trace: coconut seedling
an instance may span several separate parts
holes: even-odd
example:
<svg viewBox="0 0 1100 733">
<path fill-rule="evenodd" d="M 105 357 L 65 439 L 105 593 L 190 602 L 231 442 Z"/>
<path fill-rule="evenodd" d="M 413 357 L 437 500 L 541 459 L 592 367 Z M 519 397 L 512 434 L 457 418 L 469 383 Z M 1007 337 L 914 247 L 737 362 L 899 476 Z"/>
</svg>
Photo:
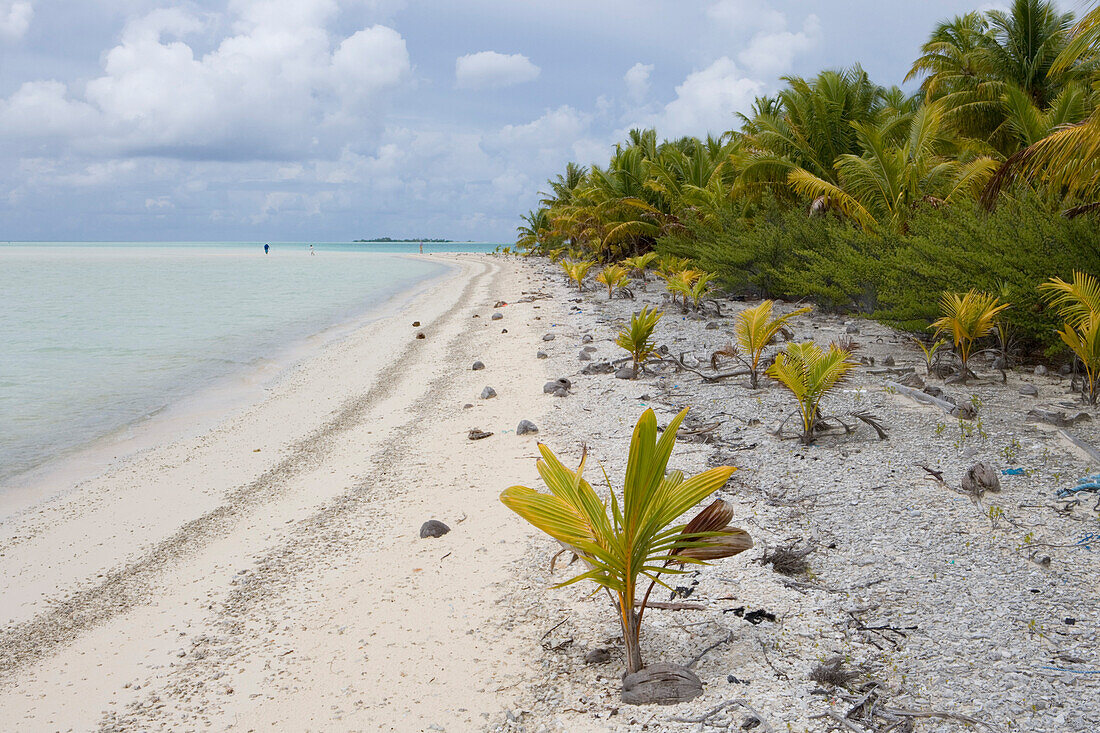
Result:
<svg viewBox="0 0 1100 733">
<path fill-rule="evenodd" d="M 623 259 L 621 264 L 627 268 L 633 276 L 639 277 L 645 284 L 646 280 L 646 272 L 649 267 L 657 258 L 656 252 L 648 252 L 643 254 L 628 258 Z"/>
<path fill-rule="evenodd" d="M 683 270 L 689 269 L 690 265 L 690 260 L 683 258 L 679 258 L 669 255 L 664 255 L 657 260 L 654 268 L 659 276 L 667 281 L 670 277 Z"/>
<path fill-rule="evenodd" d="M 1085 399 L 1091 404 L 1097 404 L 1100 388 L 1100 310 L 1100 282 L 1093 276 L 1080 272 L 1075 272 L 1072 284 L 1057 278 L 1038 286 L 1048 301 L 1057 308 L 1065 322 L 1062 330 L 1056 332 L 1081 362 L 1086 373 L 1083 388 Z"/>
<path fill-rule="evenodd" d="M 669 588 L 660 576 L 687 572 L 684 568 L 731 556 L 753 547 L 747 531 L 731 526 L 732 508 L 720 498 L 701 511 L 688 524 L 673 524 L 683 515 L 723 486 L 736 468 L 723 465 L 685 479 L 680 471 L 669 472 L 667 466 L 686 408 L 671 421 L 659 438 L 654 411 L 646 409 L 638 421 L 631 439 L 621 497 L 609 484 L 606 502 L 583 477 L 586 459 L 583 455 L 576 472 L 566 467 L 547 446 L 541 444 L 537 470 L 551 493 L 542 493 L 524 486 L 513 486 L 501 493 L 501 501 L 523 518 L 577 554 L 589 568 L 560 586 L 588 580 L 602 587 L 612 596 L 622 630 L 628 674 L 644 668 L 638 639 L 651 590 L 657 585 Z"/>
<path fill-rule="evenodd" d="M 567 260 L 562 262 L 562 267 L 568 278 L 577 285 L 579 291 L 584 291 L 584 280 L 588 272 L 595 264 L 589 261 L 573 261 Z"/>
<path fill-rule="evenodd" d="M 616 288 L 623 287 L 629 280 L 627 272 L 625 268 L 616 264 L 612 264 L 607 266 L 596 275 L 596 281 L 606 286 L 608 290 L 608 298 L 611 299 Z"/>
<path fill-rule="evenodd" d="M 998 314 L 1009 307 L 1008 303 L 1000 304 L 997 296 L 972 289 L 964 294 L 944 292 L 940 304 L 942 317 L 932 324 L 938 334 L 949 333 L 953 341 L 956 355 L 960 363 L 960 381 L 965 382 L 970 375 L 968 363 L 975 341 L 988 335 L 994 331 Z"/>
<path fill-rule="evenodd" d="M 826 351 L 811 342 L 789 344 L 784 351 L 778 354 L 775 361 L 765 373 L 790 391 L 798 402 L 798 409 L 802 422 L 802 432 L 799 436 L 803 444 L 808 445 L 813 442 L 821 420 L 820 403 L 856 366 L 849 353 L 832 343 Z"/>
<path fill-rule="evenodd" d="M 713 289 L 713 282 L 717 276 L 713 273 L 702 271 L 693 271 L 695 275 L 694 279 L 684 293 L 685 296 L 690 299 L 694 310 L 699 310 L 702 298 L 711 293 Z"/>
<path fill-rule="evenodd" d="M 1077 325 L 1067 321 L 1058 335 L 1082 363 L 1085 373 L 1083 390 L 1086 401 L 1090 404 L 1096 404 L 1100 393 L 1100 311 L 1091 313 L 1087 321 L 1081 322 Z"/>
<path fill-rule="evenodd" d="M 931 375 L 941 348 L 946 344 L 946 339 L 942 338 L 935 339 L 930 345 L 926 345 L 922 340 L 914 337 L 910 337 L 913 342 L 920 348 L 923 354 L 926 366 L 926 375 Z"/>
<path fill-rule="evenodd" d="M 655 352 L 655 344 L 652 340 L 652 334 L 657 323 L 664 313 L 645 307 L 641 311 L 632 315 L 629 325 L 622 328 L 616 338 L 616 344 L 630 353 L 632 358 L 633 378 L 637 378 L 639 370 L 644 364 Z"/>
<path fill-rule="evenodd" d="M 778 334 L 786 328 L 789 320 L 796 316 L 812 311 L 809 306 L 772 319 L 773 301 L 765 300 L 756 306 L 742 310 L 738 315 L 735 327 L 736 347 L 734 353 L 750 370 L 750 386 L 755 390 L 759 385 L 760 366 L 765 349 L 774 342 Z"/>
</svg>

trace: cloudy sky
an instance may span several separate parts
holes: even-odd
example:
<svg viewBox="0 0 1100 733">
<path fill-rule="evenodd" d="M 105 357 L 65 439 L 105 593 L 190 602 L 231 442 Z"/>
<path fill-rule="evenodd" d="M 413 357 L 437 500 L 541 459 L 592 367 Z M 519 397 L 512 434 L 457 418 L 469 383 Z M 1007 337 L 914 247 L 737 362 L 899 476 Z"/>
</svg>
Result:
<svg viewBox="0 0 1100 733">
<path fill-rule="evenodd" d="M 518 214 L 535 205 L 542 183 L 571 160 L 604 162 L 612 145 L 633 126 L 656 126 L 661 137 L 723 131 L 758 95 L 775 90 L 781 77 L 861 62 L 878 83 L 899 83 L 935 21 L 981 5 L 967 1 L 821 0 L 215 0 L 0 0 L 0 240 L 344 240 L 375 235 L 511 240 Z"/>
</svg>

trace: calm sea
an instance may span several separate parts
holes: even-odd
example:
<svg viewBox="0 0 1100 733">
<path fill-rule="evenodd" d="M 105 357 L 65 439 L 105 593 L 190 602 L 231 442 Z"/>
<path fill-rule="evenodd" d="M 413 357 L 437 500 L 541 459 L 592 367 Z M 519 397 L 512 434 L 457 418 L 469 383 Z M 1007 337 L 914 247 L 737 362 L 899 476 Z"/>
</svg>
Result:
<svg viewBox="0 0 1100 733">
<path fill-rule="evenodd" d="M 0 487 L 48 461 L 142 420 L 224 378 L 287 352 L 294 344 L 337 323 L 362 315 L 425 279 L 444 273 L 446 265 L 398 256 L 418 251 L 417 244 L 361 244 L 315 243 L 312 256 L 309 243 L 271 243 L 271 253 L 265 256 L 262 243 L 59 243 L 0 244 Z M 497 244 L 424 244 L 425 252 L 456 251 L 488 252 Z"/>
</svg>

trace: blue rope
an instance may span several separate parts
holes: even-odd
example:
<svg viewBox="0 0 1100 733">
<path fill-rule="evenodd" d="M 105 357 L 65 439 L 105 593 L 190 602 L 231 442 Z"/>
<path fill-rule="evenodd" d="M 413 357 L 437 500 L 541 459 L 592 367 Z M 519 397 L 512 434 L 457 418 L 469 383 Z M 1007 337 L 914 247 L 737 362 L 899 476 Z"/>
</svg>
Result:
<svg viewBox="0 0 1100 733">
<path fill-rule="evenodd" d="M 1083 491 L 1087 491 L 1100 492 L 1100 474 L 1083 478 L 1078 480 L 1077 486 L 1070 488 L 1057 490 L 1056 495 L 1059 498 L 1064 498 Z"/>
<path fill-rule="evenodd" d="M 1100 674 L 1100 670 L 1079 670 L 1055 667 L 1053 666 L 1040 666 L 1040 669 L 1081 674 Z"/>
</svg>

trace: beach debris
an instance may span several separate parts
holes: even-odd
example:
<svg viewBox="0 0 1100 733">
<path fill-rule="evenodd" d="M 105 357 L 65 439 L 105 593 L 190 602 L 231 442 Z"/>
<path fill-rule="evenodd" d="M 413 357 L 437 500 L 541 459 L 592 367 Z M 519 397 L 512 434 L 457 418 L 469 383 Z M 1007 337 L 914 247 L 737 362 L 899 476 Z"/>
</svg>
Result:
<svg viewBox="0 0 1100 733">
<path fill-rule="evenodd" d="M 961 405 L 954 404 L 929 393 L 929 387 L 922 391 L 906 386 L 898 382 L 887 380 L 885 386 L 918 402 L 938 407 L 954 417 L 965 420 L 970 420 L 976 418 L 976 410 L 971 403 L 965 403 Z"/>
<path fill-rule="evenodd" d="M 494 433 L 483 431 L 477 428 L 474 428 L 469 431 L 468 435 L 468 439 L 472 441 L 479 440 L 489 437 Z"/>
<path fill-rule="evenodd" d="M 508 333 L 508 331 L 505 327 L 504 329 L 502 329 L 501 333 L 504 334 Z"/>
<path fill-rule="evenodd" d="M 421 325 L 420 321 L 414 321 L 412 324 L 413 327 L 418 327 Z"/>
<path fill-rule="evenodd" d="M 1100 449 L 1071 434 L 1064 430 L 1057 431 L 1067 440 L 1085 453 L 1096 463 L 1100 463 Z"/>
<path fill-rule="evenodd" d="M 586 654 L 584 661 L 586 665 L 590 665 L 603 664 L 609 662 L 611 658 L 609 649 L 599 647 L 591 650 Z"/>
<path fill-rule="evenodd" d="M 572 384 L 570 380 L 564 377 L 545 383 L 543 389 L 544 393 L 562 397 L 567 395 L 571 389 Z"/>
<path fill-rule="evenodd" d="M 548 354 L 546 352 L 539 350 L 536 355 L 537 360 L 538 359 L 544 359 L 548 358 Z"/>
<path fill-rule="evenodd" d="M 997 471 L 987 463 L 980 462 L 973 465 L 965 472 L 961 482 L 963 492 L 979 499 L 985 492 L 997 492 L 1001 490 L 1000 480 Z"/>
<path fill-rule="evenodd" d="M 493 308 L 499 308 L 507 306 L 508 304 L 507 302 L 500 300 L 499 300 L 494 304 Z"/>
<path fill-rule="evenodd" d="M 622 367 L 615 372 L 615 377 L 618 379 L 625 379 L 629 380 L 634 378 L 634 370 L 630 367 Z"/>
<path fill-rule="evenodd" d="M 1037 387 L 1032 384 L 1025 384 L 1020 387 L 1019 392 L 1020 396 L 1028 396 L 1037 397 L 1039 393 Z"/>
<path fill-rule="evenodd" d="M 1080 492 L 1089 492 L 1100 493 L 1100 474 L 1098 474 L 1078 479 L 1076 486 L 1058 490 L 1055 495 L 1060 499 L 1070 497 Z"/>
<path fill-rule="evenodd" d="M 435 519 L 424 522 L 420 529 L 419 534 L 420 538 L 438 538 L 450 532 L 450 528 L 444 523 Z"/>
<path fill-rule="evenodd" d="M 480 396 L 481 399 L 488 399 L 495 398 L 497 395 L 496 391 L 490 386 L 486 386 L 483 390 Z"/>
<path fill-rule="evenodd" d="M 1072 426 L 1081 421 L 1087 421 L 1091 420 L 1091 416 L 1087 412 L 1079 411 L 1069 416 L 1063 411 L 1058 411 L 1036 408 L 1029 411 L 1027 415 L 1029 422 L 1040 422 L 1050 424 L 1059 427 L 1067 427 Z"/>
<path fill-rule="evenodd" d="M 503 314 L 499 312 L 497 312 L 492 314 L 491 319 L 492 320 L 499 320 L 503 319 Z"/>
<path fill-rule="evenodd" d="M 416 339 L 425 339 L 426 337 L 424 333 L 419 331 L 416 335 Z"/>
<path fill-rule="evenodd" d="M 581 344 L 590 344 L 593 340 L 593 336 L 590 334 L 584 334 L 581 339 Z"/>
<path fill-rule="evenodd" d="M 895 366 L 895 358 L 891 355 L 887 355 L 883 360 L 883 365 L 887 367 L 891 367 Z"/>
<path fill-rule="evenodd" d="M 821 685 L 830 687 L 847 689 L 852 683 L 862 675 L 863 671 L 846 668 L 843 656 L 833 656 L 814 666 L 809 675 L 809 679 Z"/>
<path fill-rule="evenodd" d="M 472 370 L 476 371 L 485 369 L 484 363 L 479 360 L 474 362 L 472 366 Z"/>
<path fill-rule="evenodd" d="M 542 338 L 543 341 L 547 342 L 555 340 L 556 336 L 554 333 L 545 333 Z"/>
<path fill-rule="evenodd" d="M 517 427 L 516 432 L 517 435 L 523 435 L 537 433 L 538 429 L 534 423 L 525 419 L 520 421 Z"/>
<path fill-rule="evenodd" d="M 608 362 L 600 362 L 596 363 L 592 363 L 587 365 L 581 370 L 581 374 L 586 375 L 610 374 L 616 371 L 614 366 Z"/>
<path fill-rule="evenodd" d="M 627 704 L 636 705 L 654 704 L 671 705 L 691 700 L 701 695 L 703 690 L 701 681 L 692 671 L 683 666 L 666 663 L 655 663 L 623 678 L 622 701 Z"/>
<path fill-rule="evenodd" d="M 809 570 L 809 565 L 805 558 L 815 549 L 810 542 L 800 548 L 798 542 L 793 542 L 788 544 L 777 546 L 774 551 L 769 552 L 766 546 L 763 554 L 759 561 L 761 565 L 772 565 L 773 570 L 781 575 L 792 576 L 804 574 Z"/>
<path fill-rule="evenodd" d="M 910 372 L 900 377 L 897 381 L 901 384 L 915 389 L 922 390 L 926 387 L 925 382 L 914 372 Z"/>
<path fill-rule="evenodd" d="M 710 321 L 705 325 L 705 330 L 719 330 L 719 324 L 714 321 Z"/>
</svg>

